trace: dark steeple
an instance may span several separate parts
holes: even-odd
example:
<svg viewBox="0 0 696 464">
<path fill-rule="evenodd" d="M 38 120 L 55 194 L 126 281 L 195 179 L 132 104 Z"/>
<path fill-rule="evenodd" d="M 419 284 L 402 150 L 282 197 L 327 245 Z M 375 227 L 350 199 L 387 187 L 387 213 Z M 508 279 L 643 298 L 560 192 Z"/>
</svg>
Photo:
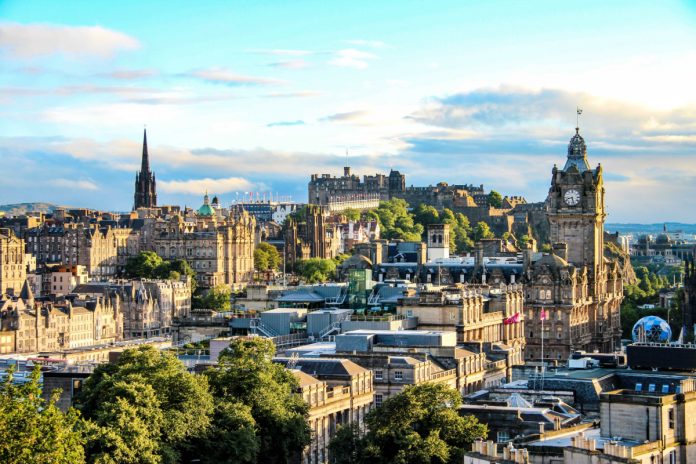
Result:
<svg viewBox="0 0 696 464">
<path fill-rule="evenodd" d="M 146 129 L 144 129 L 143 147 L 142 154 L 141 172 L 149 172 L 150 170 L 149 163 L 149 159 L 147 145 L 147 136 Z"/>
<path fill-rule="evenodd" d="M 134 204 L 133 209 L 135 210 L 142 207 L 147 208 L 155 207 L 157 205 L 156 192 L 156 183 L 154 173 L 150 171 L 148 148 L 147 147 L 147 135 L 145 129 L 144 133 L 141 166 L 141 171 L 136 174 L 135 185 Z"/>
</svg>

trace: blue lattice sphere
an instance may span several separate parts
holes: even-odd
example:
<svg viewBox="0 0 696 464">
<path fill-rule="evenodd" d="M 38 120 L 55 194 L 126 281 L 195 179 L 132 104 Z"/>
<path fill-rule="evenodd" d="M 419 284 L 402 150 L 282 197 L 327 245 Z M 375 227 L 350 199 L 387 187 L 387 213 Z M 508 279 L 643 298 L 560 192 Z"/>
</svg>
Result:
<svg viewBox="0 0 696 464">
<path fill-rule="evenodd" d="M 664 320 L 656 316 L 646 316 L 637 321 L 632 330 L 632 338 L 634 342 L 659 342 L 664 343 L 669 342 L 672 336 L 672 332 L 668 323 Z"/>
</svg>

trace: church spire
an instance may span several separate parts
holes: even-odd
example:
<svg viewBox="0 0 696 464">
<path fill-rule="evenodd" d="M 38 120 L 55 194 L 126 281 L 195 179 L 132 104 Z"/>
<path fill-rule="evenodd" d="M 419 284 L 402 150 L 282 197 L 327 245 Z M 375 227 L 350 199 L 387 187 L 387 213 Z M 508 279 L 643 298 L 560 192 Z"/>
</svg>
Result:
<svg viewBox="0 0 696 464">
<path fill-rule="evenodd" d="M 142 153 L 142 157 L 141 172 L 148 172 L 150 171 L 149 164 L 149 158 L 147 146 L 147 136 L 146 129 L 144 129 L 143 146 Z"/>
</svg>

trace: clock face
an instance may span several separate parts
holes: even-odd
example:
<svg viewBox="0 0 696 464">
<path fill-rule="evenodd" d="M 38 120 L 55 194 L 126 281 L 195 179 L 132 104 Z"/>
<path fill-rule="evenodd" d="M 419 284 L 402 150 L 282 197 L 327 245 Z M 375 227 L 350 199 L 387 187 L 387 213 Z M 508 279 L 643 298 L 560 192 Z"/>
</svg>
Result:
<svg viewBox="0 0 696 464">
<path fill-rule="evenodd" d="M 577 190 L 573 189 L 569 189 L 571 190 L 566 191 L 564 195 L 564 199 L 565 203 L 571 206 L 573 206 L 577 205 L 580 201 L 580 194 Z"/>
</svg>

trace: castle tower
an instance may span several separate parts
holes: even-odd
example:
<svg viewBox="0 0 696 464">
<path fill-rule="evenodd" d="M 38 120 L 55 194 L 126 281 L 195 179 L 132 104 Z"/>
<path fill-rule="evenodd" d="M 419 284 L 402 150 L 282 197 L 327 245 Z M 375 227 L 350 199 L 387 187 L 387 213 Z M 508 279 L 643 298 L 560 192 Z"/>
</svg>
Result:
<svg viewBox="0 0 696 464">
<path fill-rule="evenodd" d="M 546 211 L 550 226 L 550 243 L 567 243 L 567 261 L 578 267 L 586 266 L 595 276 L 601 272 L 603 252 L 603 231 L 605 217 L 604 190 L 601 165 L 592 171 L 588 162 L 586 146 L 576 127 L 576 134 L 572 137 L 568 146 L 567 160 L 563 169 L 553 168 L 551 186 L 546 202 Z"/>
<path fill-rule="evenodd" d="M 149 158 L 147 144 L 146 129 L 144 132 L 143 147 L 141 165 L 141 171 L 136 174 L 135 185 L 134 204 L 133 209 L 144 208 L 151 208 L 157 206 L 156 191 L 156 182 L 154 173 L 150 172 Z"/>
<path fill-rule="evenodd" d="M 429 224 L 427 230 L 427 260 L 432 261 L 436 259 L 444 259 L 449 258 L 449 247 L 450 239 L 449 224 Z"/>
</svg>

